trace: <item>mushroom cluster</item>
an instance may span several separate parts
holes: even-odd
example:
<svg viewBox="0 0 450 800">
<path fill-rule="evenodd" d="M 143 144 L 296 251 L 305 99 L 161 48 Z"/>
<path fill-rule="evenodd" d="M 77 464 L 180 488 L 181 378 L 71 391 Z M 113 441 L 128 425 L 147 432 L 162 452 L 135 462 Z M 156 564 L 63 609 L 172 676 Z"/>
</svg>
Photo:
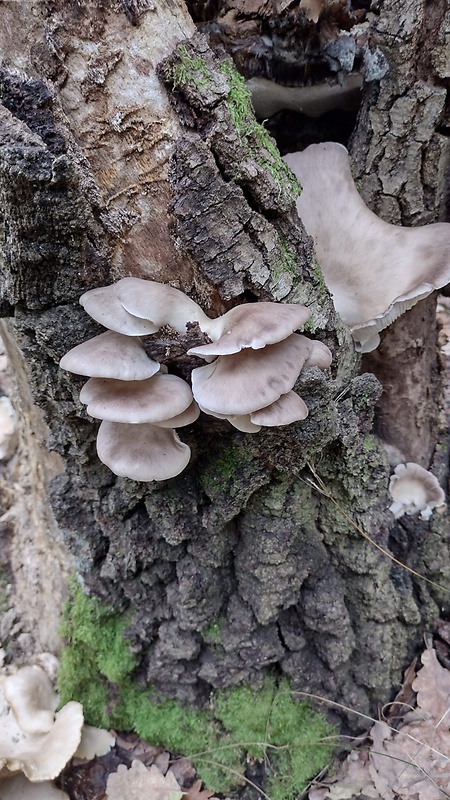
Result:
<svg viewBox="0 0 450 800">
<path fill-rule="evenodd" d="M 413 229 L 389 224 L 378 217 L 367 207 L 359 194 L 352 177 L 347 149 L 340 144 L 328 142 L 311 145 L 302 152 L 288 154 L 284 158 L 302 185 L 302 192 L 297 201 L 297 210 L 307 232 L 313 237 L 317 255 L 337 312 L 351 331 L 357 350 L 367 352 L 374 350 L 380 342 L 379 333 L 420 300 L 450 282 L 450 223 L 435 223 Z"/>
<path fill-rule="evenodd" d="M 106 731 L 84 726 L 82 705 L 72 700 L 56 712 L 59 699 L 46 672 L 40 666 L 28 666 L 11 673 L 0 675 L 0 794 L 2 798 L 21 796 L 34 796 L 34 793 L 19 795 L 17 782 L 26 790 L 29 782 L 43 782 L 48 790 L 46 797 L 52 797 L 51 784 L 46 783 L 57 777 L 72 757 L 89 758 L 106 753 L 114 743 L 114 738 Z"/>
<path fill-rule="evenodd" d="M 88 414 L 102 421 L 97 435 L 97 450 L 99 457 L 116 475 L 140 481 L 163 480 L 177 475 L 189 464 L 190 448 L 179 439 L 175 429 L 196 421 L 201 411 L 226 420 L 243 432 L 258 432 L 262 426 L 280 426 L 304 419 L 308 413 L 307 405 L 292 389 L 302 368 L 309 366 L 330 367 L 331 354 L 326 346 L 294 332 L 303 328 L 311 313 L 305 306 L 265 302 L 241 305 L 214 319 L 209 318 L 197 304 L 182 292 L 166 284 L 129 277 L 112 285 L 88 291 L 79 300 L 90 316 L 110 330 L 75 347 L 61 359 L 60 366 L 68 371 L 89 377 L 80 394 L 80 401 L 86 405 Z M 193 322 L 211 342 L 188 349 L 188 355 L 204 358 L 208 363 L 192 370 L 192 388 L 181 378 L 164 372 L 164 367 L 147 356 L 140 337 L 155 333 L 165 325 L 183 335 Z"/>
<path fill-rule="evenodd" d="M 437 479 L 433 474 L 414 462 L 409 462 L 405 464 L 399 464 L 394 470 L 394 475 L 390 476 L 389 491 L 394 501 L 389 509 L 397 519 L 405 514 L 410 515 L 420 514 L 421 519 L 428 520 L 435 508 L 438 512 L 445 508 L 445 494 Z"/>
<path fill-rule="evenodd" d="M 308 308 L 298 305 L 280 305 L 269 303 L 257 303 L 232 309 L 216 321 L 218 338 L 211 344 L 191 348 L 187 353 L 215 361 L 193 370 L 191 375 L 193 395 L 201 410 L 210 415 L 226 419 L 236 428 L 247 433 L 259 432 L 262 426 L 282 426 L 307 418 L 308 409 L 302 398 L 292 390 L 301 369 L 308 366 L 329 367 L 331 363 L 331 353 L 325 345 L 292 331 L 302 328 L 309 316 Z"/>
</svg>

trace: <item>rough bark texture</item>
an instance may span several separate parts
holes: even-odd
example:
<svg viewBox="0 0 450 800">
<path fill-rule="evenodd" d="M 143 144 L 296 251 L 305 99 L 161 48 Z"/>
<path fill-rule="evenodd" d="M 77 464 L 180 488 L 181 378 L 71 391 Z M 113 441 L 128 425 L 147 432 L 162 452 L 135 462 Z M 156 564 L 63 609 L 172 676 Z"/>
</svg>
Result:
<svg viewBox="0 0 450 800">
<path fill-rule="evenodd" d="M 155 67 L 193 28 L 181 4 L 141 2 L 136 26 L 116 3 L 67 8 L 65 1 L 40 5 L 23 35 L 23 54 L 5 57 L 1 114 L 0 185 L 3 213 L 2 305 L 21 352 L 34 403 L 44 412 L 53 464 L 39 482 L 35 539 L 59 549 L 65 566 L 69 560 L 87 588 L 116 609 L 132 611 L 127 637 L 140 659 L 138 676 L 167 696 L 190 702 L 206 698 L 211 689 L 244 681 L 258 685 L 267 666 L 289 674 L 294 688 L 319 693 L 365 712 L 373 703 L 386 700 L 437 607 L 427 588 L 381 553 L 349 522 L 348 517 L 383 548 L 389 546 L 415 569 L 438 578 L 450 563 L 444 523 L 439 519 L 425 537 L 426 523 L 393 524 L 387 492 L 388 467 L 382 447 L 370 433 L 379 384 L 370 374 L 359 376 L 350 338 L 337 323 L 308 241 L 296 219 L 294 190 L 253 128 L 240 131 L 234 115 L 228 61 L 211 53 L 202 35 L 186 41 L 158 70 L 168 89 L 156 84 Z M 271 299 L 310 304 L 315 334 L 335 351 L 332 377 L 312 368 L 304 372 L 297 386 L 311 410 L 306 422 L 245 437 L 219 421 L 204 417 L 182 435 L 194 454 L 189 468 L 179 477 L 160 484 L 140 484 L 116 477 L 95 458 L 95 429 L 76 397 L 82 381 L 59 371 L 58 360 L 71 347 L 100 330 L 76 303 L 83 290 L 129 273 L 174 282 L 214 314 L 244 300 Z M 394 182 L 376 209 L 390 215 L 404 203 L 404 221 L 430 221 L 439 206 L 433 195 L 446 140 L 435 133 L 446 92 L 414 75 L 403 76 L 398 91 L 423 117 L 408 129 L 388 160 L 386 140 L 375 150 L 375 119 L 387 120 L 393 97 L 392 81 L 400 76 L 398 41 L 409 43 L 428 4 L 417 0 L 409 5 L 416 15 L 407 31 L 408 12 L 392 0 L 379 16 L 379 36 L 393 69 L 387 84 L 370 84 L 352 147 L 369 203 L 374 199 L 373 180 L 383 185 L 386 167 Z M 415 134 L 403 180 L 415 172 L 421 151 L 427 192 L 400 196 L 398 153 Z M 36 453 L 30 426 L 36 412 L 26 408 L 21 422 L 25 453 Z M 32 560 L 22 579 L 17 565 L 17 601 L 23 608 Z M 31 509 L 17 510 L 17 531 L 28 529 Z M 47 599 L 28 612 L 31 623 L 46 615 Z M 149 46 L 165 23 L 164 45 L 154 54 Z M 19 350 L 7 339 L 13 369 L 18 369 Z M 43 623 L 37 637 L 45 647 L 53 646 Z M 43 584 L 48 580 L 48 561 L 37 559 Z M 418 43 L 402 57 L 412 68 Z M 326 484 L 326 494 L 317 490 L 317 473 Z M 211 634 L 211 624 L 220 624 L 220 640 Z M 435 600 L 448 603 L 435 589 Z"/>
</svg>

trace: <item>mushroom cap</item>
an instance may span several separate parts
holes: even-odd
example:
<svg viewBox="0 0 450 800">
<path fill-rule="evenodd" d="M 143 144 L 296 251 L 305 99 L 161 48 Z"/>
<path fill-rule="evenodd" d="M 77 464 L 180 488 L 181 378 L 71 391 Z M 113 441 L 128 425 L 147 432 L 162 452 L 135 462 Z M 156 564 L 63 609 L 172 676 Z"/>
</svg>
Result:
<svg viewBox="0 0 450 800">
<path fill-rule="evenodd" d="M 146 767 L 141 761 L 134 760 L 129 769 L 123 764 L 119 764 L 115 773 L 110 773 L 106 786 L 106 800 L 145 800 L 181 800 L 183 793 L 171 769 L 164 775 L 154 764 L 150 767 Z"/>
<path fill-rule="evenodd" d="M 127 381 L 108 379 L 90 378 L 80 391 L 80 402 L 87 404 L 87 412 L 92 417 L 113 422 L 138 424 L 147 423 L 155 424 L 174 417 L 185 411 L 193 401 L 191 389 L 185 381 L 174 375 L 158 373 L 152 377 L 141 381 Z"/>
<path fill-rule="evenodd" d="M 250 414 L 238 415 L 228 415 L 214 412 L 201 406 L 200 410 L 206 414 L 222 420 L 227 420 L 234 427 L 242 432 L 249 433 L 256 433 L 261 430 L 261 426 L 255 424 L 251 421 Z"/>
<path fill-rule="evenodd" d="M 297 201 L 298 213 L 307 231 L 314 239 L 317 256 L 336 309 L 343 321 L 350 329 L 358 350 L 368 352 L 376 347 L 379 342 L 378 333 L 421 299 L 450 282 L 450 223 L 436 223 L 416 228 L 408 228 L 392 225 L 378 218 L 365 204 L 357 190 L 352 177 L 347 149 L 340 144 L 330 142 L 308 146 L 303 152 L 290 154 L 284 157 L 304 189 Z"/>
<path fill-rule="evenodd" d="M 302 305 L 263 302 L 239 305 L 218 318 L 211 321 L 205 332 L 213 339 L 213 343 L 191 348 L 187 353 L 202 356 L 215 356 L 233 354 L 245 348 L 259 349 L 271 344 L 281 341 L 303 326 L 310 316 L 310 312 L 308 308 Z"/>
<path fill-rule="evenodd" d="M 284 340 L 257 350 L 245 349 L 235 354 L 222 356 L 211 363 L 192 371 L 192 390 L 195 399 L 200 407 L 228 416 L 248 414 L 267 406 L 291 390 L 306 360 L 310 357 L 312 350 L 311 340 L 299 334 L 292 334 Z"/>
<path fill-rule="evenodd" d="M 56 709 L 58 705 L 58 697 L 46 672 L 40 666 L 27 666 L 6 677 L 3 682 L 3 693 L 22 731 L 31 734 L 47 733 L 53 727 Z"/>
<path fill-rule="evenodd" d="M 329 368 L 332 362 L 332 354 L 328 347 L 322 342 L 315 340 L 311 340 L 311 353 L 304 363 L 304 368 L 316 366 L 323 370 Z"/>
<path fill-rule="evenodd" d="M 185 333 L 187 322 L 198 322 L 203 331 L 202 324 L 209 324 L 209 319 L 198 304 L 179 290 L 166 284 L 133 277 L 128 277 L 120 280 L 114 286 L 114 291 L 124 309 L 135 317 L 151 321 L 158 329 L 165 325 L 169 325 L 180 333 Z"/>
<path fill-rule="evenodd" d="M 114 736 L 110 734 L 107 730 L 88 725 L 83 725 L 81 739 L 73 757 L 85 760 L 91 760 L 96 757 L 105 756 L 114 745 L 116 740 Z"/>
<path fill-rule="evenodd" d="M 96 288 L 88 291 L 81 296 L 79 302 L 90 316 L 102 325 L 110 330 L 129 336 L 138 336 L 151 334 L 157 332 L 158 327 L 147 319 L 142 319 L 129 313 L 121 304 L 114 290 L 114 284 L 109 286 Z"/>
<path fill-rule="evenodd" d="M 200 410 L 196 402 L 192 401 L 190 405 L 182 412 L 175 416 L 156 423 L 159 427 L 166 428 L 174 428 L 183 427 L 191 424 L 197 420 L 200 414 Z"/>
<path fill-rule="evenodd" d="M 287 425 L 297 421 L 304 420 L 308 415 L 309 411 L 307 406 L 301 397 L 292 390 L 282 395 L 274 402 L 268 406 L 257 410 L 251 413 L 250 418 L 253 423 L 257 425 L 273 427 Z"/>
<path fill-rule="evenodd" d="M 431 515 L 434 508 L 438 508 L 445 504 L 445 495 L 437 479 L 433 474 L 414 462 L 409 462 L 405 464 L 399 464 L 395 469 L 389 483 L 389 491 L 395 502 L 389 507 L 397 519 L 405 514 L 410 515 L 420 513 L 421 519 L 428 519 Z"/>
<path fill-rule="evenodd" d="M 100 459 L 112 472 L 120 477 L 127 477 L 133 480 L 146 482 L 165 480 L 175 476 L 182 472 L 189 462 L 190 458 L 190 448 L 180 441 L 174 430 L 160 427 L 150 424 L 137 425 L 103 421 L 100 426 L 97 438 L 97 452 Z"/>
<path fill-rule="evenodd" d="M 0 716 L 0 764 L 3 759 L 5 767 L 12 772 L 22 771 L 31 782 L 39 781 L 52 780 L 57 777 L 75 752 L 81 739 L 81 732 L 83 724 L 83 711 L 80 703 L 70 701 L 57 714 L 53 725 L 49 733 L 39 734 L 27 734 L 20 728 L 11 711 Z"/>
<path fill-rule="evenodd" d="M 22 774 L 17 774 L 12 777 L 6 778 L 1 777 L 1 800 L 69 800 L 69 796 L 61 790 L 56 788 L 52 782 L 48 781 L 44 781 L 37 783 L 32 783 Z"/>
<path fill-rule="evenodd" d="M 75 347 L 63 356 L 60 362 L 60 367 L 73 373 L 98 378 L 110 378 L 125 381 L 140 381 L 151 377 L 159 371 L 160 365 L 147 356 L 140 340 L 112 331 L 107 331 Z"/>
</svg>

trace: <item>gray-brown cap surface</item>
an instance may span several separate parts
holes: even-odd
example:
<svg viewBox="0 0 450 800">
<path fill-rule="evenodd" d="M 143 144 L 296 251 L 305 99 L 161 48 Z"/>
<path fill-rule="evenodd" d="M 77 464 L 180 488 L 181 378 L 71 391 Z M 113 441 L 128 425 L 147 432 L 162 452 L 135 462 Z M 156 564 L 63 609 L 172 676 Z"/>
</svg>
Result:
<svg viewBox="0 0 450 800">
<path fill-rule="evenodd" d="M 211 321 L 206 331 L 213 340 L 211 344 L 191 348 L 187 353 L 204 357 L 234 354 L 245 348 L 259 349 L 285 339 L 295 331 L 302 328 L 311 315 L 308 308 L 301 305 L 265 302 L 243 304 L 232 309 L 220 317 Z"/>
<path fill-rule="evenodd" d="M 148 357 L 139 339 L 111 331 L 107 331 L 75 347 L 63 356 L 60 362 L 60 368 L 76 374 L 97 378 L 110 378 L 125 381 L 138 381 L 147 379 L 156 374 L 160 369 L 160 365 Z"/>
<path fill-rule="evenodd" d="M 115 293 L 113 284 L 108 286 L 96 288 L 88 291 L 81 296 L 79 302 L 90 316 L 102 325 L 110 330 L 130 336 L 138 336 L 151 334 L 157 332 L 159 326 L 157 326 L 148 320 L 140 318 L 131 314 L 123 307 Z"/>
<path fill-rule="evenodd" d="M 179 474 L 188 465 L 190 458 L 190 448 L 180 441 L 174 430 L 160 427 L 150 424 L 137 425 L 103 421 L 100 426 L 97 438 L 97 452 L 100 459 L 112 472 L 120 477 L 127 477 L 133 480 L 146 482 L 166 480 Z"/>
<path fill-rule="evenodd" d="M 167 284 L 131 277 L 120 279 L 114 286 L 114 292 L 125 310 L 135 316 L 152 322 L 158 328 L 169 325 L 180 333 L 185 333 L 187 322 L 198 322 L 203 331 L 204 323 L 209 323 L 209 319 L 198 304 L 179 290 Z"/>
<path fill-rule="evenodd" d="M 312 355 L 312 343 L 308 338 L 298 334 L 292 334 L 283 341 L 257 350 L 245 349 L 235 354 L 221 356 L 211 363 L 192 371 L 192 387 L 194 398 L 201 407 L 227 416 L 248 414 L 260 408 L 266 407 L 291 390 L 305 362 Z"/>
<path fill-rule="evenodd" d="M 402 227 L 390 224 L 377 217 L 365 204 L 357 190 L 352 177 L 348 154 L 344 146 L 331 142 L 308 146 L 303 152 L 287 154 L 284 158 L 302 185 L 302 192 L 297 201 L 298 214 L 308 232 L 313 238 L 318 259 L 337 312 L 350 329 L 358 350 L 366 353 L 379 345 L 379 332 L 421 299 L 450 282 L 450 223 L 437 223 L 415 228 Z"/>
<path fill-rule="evenodd" d="M 193 400 L 191 389 L 187 383 L 177 376 L 159 373 L 143 381 L 128 381 L 92 378 L 84 385 L 80 393 L 80 401 L 87 405 L 87 411 L 92 417 L 113 422 L 140 424 L 145 423 L 151 423 L 156 424 L 162 421 L 170 419 L 184 412 L 191 404 Z"/>
</svg>

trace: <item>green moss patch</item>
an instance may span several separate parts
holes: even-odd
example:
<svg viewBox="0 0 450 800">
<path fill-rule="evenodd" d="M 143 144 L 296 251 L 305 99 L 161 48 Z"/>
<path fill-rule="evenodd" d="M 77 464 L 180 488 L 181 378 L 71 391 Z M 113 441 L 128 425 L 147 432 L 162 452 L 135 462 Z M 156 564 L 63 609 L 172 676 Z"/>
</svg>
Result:
<svg viewBox="0 0 450 800">
<path fill-rule="evenodd" d="M 187 709 L 174 700 L 160 700 L 152 690 L 137 687 L 133 680 L 134 656 L 130 654 L 124 634 L 129 620 L 126 614 L 113 613 L 96 600 L 85 596 L 78 585 L 72 584 L 72 600 L 67 605 L 61 630 L 65 643 L 61 659 L 59 686 L 62 704 L 75 699 L 83 704 L 85 717 L 88 723 L 118 730 L 133 731 L 153 745 L 160 745 L 175 753 L 190 758 L 207 787 L 216 792 L 230 792 L 237 785 L 245 783 L 244 770 L 249 760 L 264 761 L 267 778 L 265 790 L 272 800 L 289 800 L 302 791 L 306 784 L 329 760 L 332 749 L 327 737 L 333 732 L 330 726 L 306 704 L 294 702 L 286 678 L 277 686 L 274 678 L 266 677 L 262 689 L 256 692 L 244 687 L 213 693 L 210 708 L 199 710 Z"/>
</svg>

